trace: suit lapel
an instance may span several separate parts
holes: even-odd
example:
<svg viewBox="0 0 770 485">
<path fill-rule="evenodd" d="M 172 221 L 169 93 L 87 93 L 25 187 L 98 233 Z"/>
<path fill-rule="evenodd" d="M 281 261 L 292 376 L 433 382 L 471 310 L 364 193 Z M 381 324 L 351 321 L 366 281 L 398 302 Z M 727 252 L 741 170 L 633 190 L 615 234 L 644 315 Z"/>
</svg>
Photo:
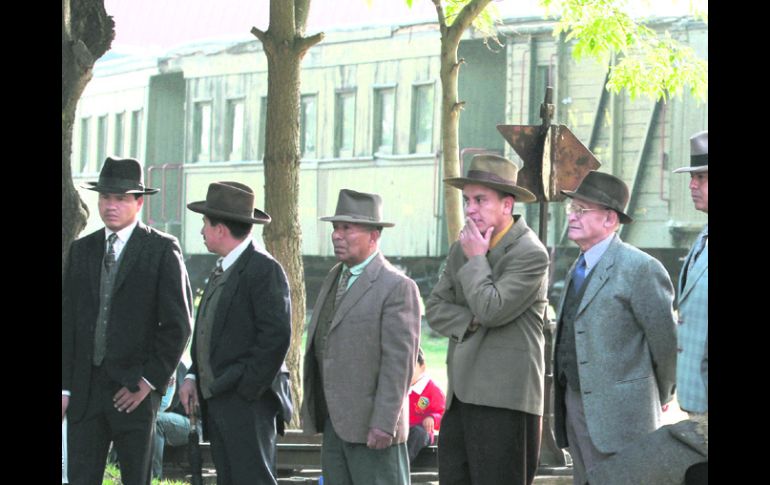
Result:
<svg viewBox="0 0 770 485">
<path fill-rule="evenodd" d="M 609 279 L 611 274 L 611 269 L 614 265 L 616 254 L 620 246 L 620 238 L 615 234 L 609 246 L 598 262 L 595 268 L 592 269 L 592 275 L 588 281 L 576 315 L 579 315 L 593 299 L 604 285 Z"/>
<path fill-rule="evenodd" d="M 212 330 L 211 345 L 211 354 L 213 355 L 215 348 L 220 340 L 220 337 L 224 329 L 225 318 L 230 305 L 241 281 L 240 273 L 244 271 L 255 250 L 252 241 L 246 248 L 233 265 L 231 274 L 229 274 L 221 290 L 222 292 L 217 303 L 215 317 Z"/>
<path fill-rule="evenodd" d="M 681 288 L 679 301 L 683 301 L 695 286 L 697 282 L 706 270 L 708 267 L 708 247 L 705 247 L 689 272 L 687 273 L 686 284 L 683 289 Z M 690 259 L 693 255 L 691 254 L 684 263 L 688 265 Z M 686 268 L 687 266 L 682 267 Z"/>
<path fill-rule="evenodd" d="M 140 222 L 138 222 L 122 251 L 120 264 L 119 264 L 115 282 L 114 291 L 118 291 L 122 285 L 126 280 L 127 275 L 130 271 L 132 267 L 138 260 L 148 239 L 148 228 Z"/>
<path fill-rule="evenodd" d="M 99 295 L 99 289 L 102 265 L 105 251 L 105 233 L 105 229 L 95 233 L 93 237 L 87 242 L 88 252 L 88 271 L 91 291 L 91 295 L 98 303 Z"/>
<path fill-rule="evenodd" d="M 363 272 L 349 289 L 342 299 L 339 308 L 335 309 L 335 314 L 329 329 L 330 332 L 337 326 L 346 314 L 363 296 L 369 290 L 376 279 L 383 265 L 383 258 L 381 251 L 365 268 Z"/>
<path fill-rule="evenodd" d="M 495 266 L 515 244 L 522 234 L 526 231 L 527 227 L 526 223 L 521 216 L 515 216 L 515 222 L 497 245 L 489 251 L 487 257 L 490 267 L 494 268 Z"/>
<path fill-rule="evenodd" d="M 322 309 L 322 306 L 324 302 L 332 288 L 334 283 L 338 281 L 339 275 L 342 268 L 342 263 L 338 262 L 329 272 L 320 289 L 316 302 L 314 306 L 310 324 L 308 328 L 307 349 L 312 344 L 319 317 Z"/>
</svg>

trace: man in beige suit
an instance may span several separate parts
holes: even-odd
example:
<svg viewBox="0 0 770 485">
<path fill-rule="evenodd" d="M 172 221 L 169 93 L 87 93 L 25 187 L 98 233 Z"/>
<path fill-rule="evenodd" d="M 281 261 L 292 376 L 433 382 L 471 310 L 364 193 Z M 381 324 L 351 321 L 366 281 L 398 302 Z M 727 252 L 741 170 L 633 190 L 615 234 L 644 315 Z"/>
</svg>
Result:
<svg viewBox="0 0 770 485">
<path fill-rule="evenodd" d="M 541 418 L 543 412 L 544 352 L 543 318 L 546 306 L 547 276 L 549 258 L 545 248 L 520 215 L 512 215 L 515 202 L 533 202 L 536 196 L 516 184 L 518 168 L 512 161 L 495 155 L 478 155 L 473 158 L 467 177 L 444 179 L 450 185 L 462 189 L 467 222 L 457 241 L 450 247 L 444 271 L 426 303 L 426 314 L 430 327 L 449 338 L 447 410 L 443 419 L 439 444 L 439 484 L 530 484 L 534 479 L 539 457 Z"/>
<path fill-rule="evenodd" d="M 383 227 L 395 225 L 381 220 L 381 196 L 344 189 L 340 191 L 335 216 L 320 218 L 333 223 L 332 241 L 338 262 L 331 270 L 322 286 L 314 307 L 308 333 L 304 363 L 304 400 L 302 406 L 303 430 L 312 433 L 323 432 L 322 463 L 324 480 L 328 485 L 369 484 L 397 485 L 409 483 L 409 467 L 406 443 L 409 419 L 408 406 L 408 390 L 417 354 L 420 329 L 419 293 L 416 284 L 387 261 L 378 249 Z"/>
</svg>

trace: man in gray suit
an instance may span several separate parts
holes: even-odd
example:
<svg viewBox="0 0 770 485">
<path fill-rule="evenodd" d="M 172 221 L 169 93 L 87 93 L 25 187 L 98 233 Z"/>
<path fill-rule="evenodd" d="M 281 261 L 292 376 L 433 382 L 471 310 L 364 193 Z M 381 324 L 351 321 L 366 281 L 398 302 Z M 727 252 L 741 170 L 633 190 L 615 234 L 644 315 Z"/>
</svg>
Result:
<svg viewBox="0 0 770 485">
<path fill-rule="evenodd" d="M 544 378 L 544 337 L 543 332 L 549 258 L 545 248 L 520 215 L 512 215 L 515 202 L 533 202 L 536 196 L 517 184 L 518 167 L 511 161 L 495 155 L 477 155 L 473 159 L 466 177 L 445 179 L 445 183 L 462 190 L 465 207 L 466 223 L 457 241 L 450 247 L 444 271 L 426 303 L 426 314 L 430 327 L 449 338 L 447 362 L 448 372 L 447 410 L 443 418 L 439 443 L 439 484 L 531 484 L 534 479 L 539 457 Z"/>
<path fill-rule="evenodd" d="M 302 406 L 303 429 L 309 433 L 323 432 L 322 465 L 325 482 L 334 485 L 358 484 L 407 485 L 410 479 L 406 443 L 409 423 L 408 390 L 416 359 L 420 332 L 419 292 L 415 283 L 387 261 L 378 248 L 383 227 L 395 225 L 381 219 L 381 196 L 344 189 L 340 191 L 335 216 L 320 218 L 333 223 L 332 242 L 339 263 L 332 268 L 322 286 L 314 307 L 308 333 L 304 363 L 304 400 Z"/>
<path fill-rule="evenodd" d="M 628 188 L 622 180 L 609 174 L 592 171 L 587 174 L 576 191 L 561 191 L 572 200 L 568 208 L 568 237 L 580 247 L 580 256 L 568 274 L 559 308 L 555 352 L 555 433 L 558 446 L 568 447 L 573 460 L 574 484 L 585 484 L 587 472 L 596 464 L 610 457 L 624 446 L 660 426 L 661 406 L 671 400 L 675 388 L 676 348 L 675 326 L 672 307 L 673 287 L 668 275 L 659 261 L 620 240 L 615 233 L 621 223 L 629 223 L 633 220 L 624 212 L 629 198 Z"/>
</svg>

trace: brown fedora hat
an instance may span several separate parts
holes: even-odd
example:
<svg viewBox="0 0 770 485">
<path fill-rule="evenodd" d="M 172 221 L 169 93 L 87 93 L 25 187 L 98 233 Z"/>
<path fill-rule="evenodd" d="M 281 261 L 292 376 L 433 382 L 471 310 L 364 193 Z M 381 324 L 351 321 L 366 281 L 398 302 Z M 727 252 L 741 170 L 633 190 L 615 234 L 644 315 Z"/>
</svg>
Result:
<svg viewBox="0 0 770 485">
<path fill-rule="evenodd" d="M 97 182 L 87 182 L 80 186 L 84 188 L 102 193 L 121 194 L 138 194 L 149 195 L 157 193 L 160 190 L 156 188 L 145 188 L 143 181 L 143 172 L 141 164 L 138 160 L 131 158 L 127 158 L 123 159 L 119 158 L 108 157 L 105 162 L 102 168 Z"/>
<path fill-rule="evenodd" d="M 187 206 L 192 211 L 220 219 L 255 224 L 269 224 L 272 218 L 266 213 L 254 207 L 255 196 L 251 188 L 239 182 L 223 181 L 214 182 L 209 185 L 205 201 L 190 202 Z"/>
<path fill-rule="evenodd" d="M 674 173 L 693 172 L 708 172 L 708 130 L 695 133 L 690 139 L 691 166 L 687 167 L 682 167 L 673 171 Z"/>
<path fill-rule="evenodd" d="M 382 198 L 377 194 L 363 193 L 348 189 L 341 189 L 338 196 L 338 200 L 334 216 L 321 217 L 320 221 L 339 222 L 347 222 L 368 225 L 388 227 L 394 227 L 394 223 L 382 221 Z"/>
<path fill-rule="evenodd" d="M 497 155 L 487 154 L 473 156 L 466 177 L 445 178 L 444 182 L 451 186 L 461 189 L 467 184 L 476 184 L 486 186 L 504 193 L 511 194 L 518 202 L 536 202 L 536 196 L 528 190 L 517 185 L 517 179 L 519 167 L 510 160 Z"/>
<path fill-rule="evenodd" d="M 626 184 L 619 178 L 609 174 L 596 171 L 589 171 L 583 179 L 575 191 L 562 190 L 561 193 L 570 198 L 575 198 L 598 204 L 604 206 L 617 212 L 621 223 L 630 223 L 634 220 L 624 212 L 629 199 L 629 190 Z"/>
</svg>

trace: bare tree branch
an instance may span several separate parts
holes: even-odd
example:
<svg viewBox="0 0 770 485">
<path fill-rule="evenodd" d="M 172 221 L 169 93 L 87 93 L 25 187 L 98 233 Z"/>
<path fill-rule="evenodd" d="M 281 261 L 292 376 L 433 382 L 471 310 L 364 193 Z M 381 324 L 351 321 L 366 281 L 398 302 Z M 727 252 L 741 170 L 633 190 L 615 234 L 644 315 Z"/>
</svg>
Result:
<svg viewBox="0 0 770 485">
<path fill-rule="evenodd" d="M 441 4 L 441 0 L 432 0 L 436 9 L 437 13 L 438 21 L 442 35 L 442 36 L 446 33 L 447 29 L 446 20 L 443 8 Z"/>
<path fill-rule="evenodd" d="M 472 0 L 460 11 L 452 25 L 448 30 L 448 34 L 452 41 L 458 43 L 464 32 L 491 1 L 492 0 Z M 440 0 L 433 0 L 435 2 Z"/>
<path fill-rule="evenodd" d="M 300 54 L 300 58 L 304 56 L 307 50 L 320 42 L 324 39 L 324 33 L 320 32 L 310 37 L 306 37 L 300 38 L 296 41 L 295 46 L 295 50 Z"/>
</svg>

